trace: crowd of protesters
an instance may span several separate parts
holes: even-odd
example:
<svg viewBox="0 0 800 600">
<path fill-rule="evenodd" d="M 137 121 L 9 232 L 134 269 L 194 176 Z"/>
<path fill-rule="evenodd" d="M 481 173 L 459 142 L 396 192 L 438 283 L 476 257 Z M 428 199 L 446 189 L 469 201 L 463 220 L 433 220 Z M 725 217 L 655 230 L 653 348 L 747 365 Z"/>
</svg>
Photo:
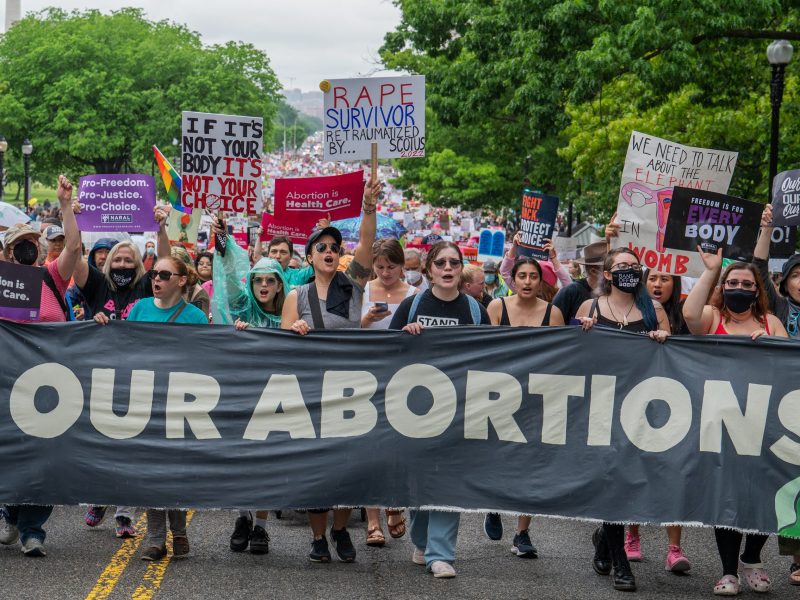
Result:
<svg viewBox="0 0 800 600">
<path fill-rule="evenodd" d="M 232 241 L 222 216 L 212 219 L 209 251 L 188 252 L 183 246 L 171 246 L 166 231 L 169 209 L 159 206 L 153 214 L 160 227 L 156 239 L 146 242 L 144 256 L 135 242 L 99 238 L 84 255 L 75 215 L 82 209 L 73 199 L 71 182 L 59 178 L 57 220 L 47 214 L 39 228 L 19 223 L 4 232 L 3 260 L 44 269 L 39 321 L 93 320 L 101 326 L 112 320 L 229 325 L 232 332 L 253 328 L 280 328 L 303 336 L 315 329 L 393 329 L 421 336 L 428 327 L 469 326 L 612 328 L 646 336 L 661 344 L 672 334 L 797 337 L 800 312 L 800 254 L 788 260 L 776 286 L 767 271 L 772 215 L 769 206 L 764 211 L 753 264 L 736 262 L 723 269 L 721 254 L 700 253 L 706 271 L 694 282 L 643 268 L 637 254 L 626 248 L 609 249 L 619 228 L 613 220 L 606 229 L 607 240 L 588 245 L 571 265 L 562 265 L 552 244 L 547 244 L 548 261 L 520 255 L 520 237 L 514 236 L 501 260 L 478 264 L 465 258 L 461 244 L 443 240 L 421 248 L 404 248 L 397 239 L 376 239 L 376 209 L 383 188 L 377 179 L 365 184 L 358 243 L 347 253 L 341 232 L 324 220 L 309 236 L 301 257 L 288 238 L 276 237 L 263 246 L 260 241 L 248 252 Z M 454 578 L 460 513 L 411 509 L 408 516 L 411 559 L 439 578 Z M 712 590 L 719 595 L 736 595 L 743 584 L 760 593 L 772 585 L 760 557 L 767 536 L 752 534 L 744 535 L 729 529 L 714 530 L 723 574 Z M 591 565 L 598 574 L 609 576 L 616 590 L 637 589 L 631 563 L 643 560 L 638 527 L 605 522 L 592 535 L 595 552 Z M 332 550 L 342 562 L 356 561 L 357 549 L 347 529 L 351 509 L 309 506 L 311 562 L 331 562 Z M 14 504 L 0 511 L 0 545 L 19 543 L 26 556 L 45 556 L 45 526 L 53 507 Z M 173 556 L 180 557 L 190 554 L 185 511 L 147 509 L 147 536 L 141 559 L 155 561 L 166 557 L 167 522 L 173 536 Z M 255 512 L 240 510 L 229 541 L 232 552 L 268 553 L 267 507 Z M 679 574 L 692 568 L 681 544 L 681 528 L 673 525 L 666 530 L 665 569 Z M 517 516 L 511 551 L 520 558 L 536 558 L 539 553 L 531 538 L 532 517 Z M 366 546 L 382 547 L 387 542 L 379 508 L 367 507 Z M 136 507 L 117 506 L 114 513 L 116 535 L 121 538 L 137 536 L 133 523 Z M 779 552 L 792 557 L 789 582 L 800 586 L 800 541 L 781 537 Z M 403 507 L 386 509 L 386 527 L 391 538 L 403 538 L 407 532 Z M 496 540 L 503 538 L 502 516 L 490 512 L 483 523 L 487 536 Z M 97 528 L 109 507 L 91 505 L 85 513 L 86 525 Z"/>
</svg>

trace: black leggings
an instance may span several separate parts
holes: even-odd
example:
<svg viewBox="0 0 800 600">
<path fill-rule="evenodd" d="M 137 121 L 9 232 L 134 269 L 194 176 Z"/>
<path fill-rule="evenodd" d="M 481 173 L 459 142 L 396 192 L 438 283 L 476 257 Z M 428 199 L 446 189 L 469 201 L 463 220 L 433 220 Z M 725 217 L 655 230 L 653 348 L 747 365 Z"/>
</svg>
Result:
<svg viewBox="0 0 800 600">
<path fill-rule="evenodd" d="M 738 575 L 739 554 L 743 533 L 734 530 L 723 528 L 715 528 L 715 536 L 718 549 L 723 568 L 723 575 Z M 761 551 L 769 536 L 758 534 L 746 534 L 744 551 L 741 555 L 741 561 L 748 564 L 761 563 Z"/>
<path fill-rule="evenodd" d="M 616 566 L 628 566 L 627 558 L 624 549 L 624 542 L 625 534 L 624 525 L 604 522 L 603 528 L 609 553 L 613 563 Z"/>
</svg>

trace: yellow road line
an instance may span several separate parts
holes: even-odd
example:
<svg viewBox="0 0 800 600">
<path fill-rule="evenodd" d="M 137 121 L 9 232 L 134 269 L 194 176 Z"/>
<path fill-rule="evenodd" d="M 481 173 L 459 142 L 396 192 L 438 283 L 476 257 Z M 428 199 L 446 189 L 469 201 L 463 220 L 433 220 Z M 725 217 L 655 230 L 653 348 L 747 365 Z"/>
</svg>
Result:
<svg viewBox="0 0 800 600">
<path fill-rule="evenodd" d="M 141 583 L 136 589 L 131 596 L 132 600 L 151 600 L 160 588 L 172 557 L 172 538 L 170 533 L 167 539 L 167 544 L 168 556 L 162 560 L 156 561 L 152 561 L 148 566 L 144 575 Z M 194 511 L 188 511 L 186 521 L 187 529 L 194 515 Z"/>
<path fill-rule="evenodd" d="M 84 600 L 104 600 L 111 594 L 128 564 L 140 545 L 146 533 L 146 516 L 144 513 L 135 524 L 138 536 L 124 540 L 119 548 L 101 574 L 93 588 Z"/>
</svg>

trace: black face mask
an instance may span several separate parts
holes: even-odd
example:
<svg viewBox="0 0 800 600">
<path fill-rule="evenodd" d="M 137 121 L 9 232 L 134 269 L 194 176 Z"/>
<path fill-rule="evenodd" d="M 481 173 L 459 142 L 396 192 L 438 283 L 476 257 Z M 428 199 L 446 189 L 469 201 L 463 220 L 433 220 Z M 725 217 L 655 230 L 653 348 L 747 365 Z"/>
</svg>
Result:
<svg viewBox="0 0 800 600">
<path fill-rule="evenodd" d="M 626 269 L 612 272 L 612 285 L 621 291 L 628 293 L 633 293 L 641 281 L 641 272 L 633 269 Z"/>
<path fill-rule="evenodd" d="M 36 262 L 38 257 L 39 251 L 38 245 L 28 240 L 23 240 L 14 245 L 12 253 L 16 262 L 25 265 L 34 265 Z"/>
<path fill-rule="evenodd" d="M 110 271 L 110 275 L 112 280 L 117 287 L 123 288 L 128 286 L 133 280 L 136 274 L 136 269 L 132 268 L 112 268 Z"/>
<path fill-rule="evenodd" d="M 740 289 L 724 289 L 723 295 L 725 306 L 733 313 L 740 314 L 745 312 L 751 308 L 757 299 L 757 292 Z"/>
</svg>

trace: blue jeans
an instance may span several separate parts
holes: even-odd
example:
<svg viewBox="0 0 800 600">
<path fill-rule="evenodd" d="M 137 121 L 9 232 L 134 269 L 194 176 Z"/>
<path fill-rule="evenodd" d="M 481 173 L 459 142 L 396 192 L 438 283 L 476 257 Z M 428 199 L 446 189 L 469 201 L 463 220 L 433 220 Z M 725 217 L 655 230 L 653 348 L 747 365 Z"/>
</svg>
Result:
<svg viewBox="0 0 800 600">
<path fill-rule="evenodd" d="M 460 518 L 460 513 L 436 511 L 418 511 L 410 510 L 410 533 L 412 542 L 417 548 L 424 550 L 426 563 L 429 568 L 433 561 L 439 560 L 451 563 L 455 561 L 455 551 Z"/>
<path fill-rule="evenodd" d="M 46 534 L 42 527 L 53 511 L 53 506 L 29 505 L 7 505 L 6 508 L 8 515 L 8 522 L 18 528 L 20 533 L 20 540 L 23 544 L 30 538 L 36 538 L 42 542 L 44 542 Z"/>
</svg>

